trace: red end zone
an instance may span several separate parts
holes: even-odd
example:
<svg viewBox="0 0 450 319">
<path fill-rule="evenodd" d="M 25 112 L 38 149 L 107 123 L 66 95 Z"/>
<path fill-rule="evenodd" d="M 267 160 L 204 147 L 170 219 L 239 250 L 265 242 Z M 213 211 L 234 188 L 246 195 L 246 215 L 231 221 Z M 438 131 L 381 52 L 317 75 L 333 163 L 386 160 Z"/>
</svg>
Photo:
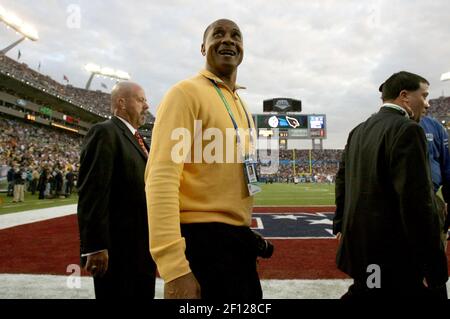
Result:
<svg viewBox="0 0 450 319">
<path fill-rule="evenodd" d="M 338 270 L 335 265 L 335 256 L 338 243 L 335 239 L 331 238 L 324 239 L 322 238 L 307 239 L 303 238 L 288 238 L 284 239 L 270 239 L 275 247 L 274 253 L 271 259 L 259 259 L 259 273 L 262 278 L 273 279 L 325 279 L 348 278 L 345 274 Z M 255 207 L 253 210 L 254 215 L 262 214 L 289 215 L 299 213 L 306 213 L 313 214 L 334 212 L 335 206 L 309 206 L 307 207 Z M 256 228 L 259 226 L 255 217 L 252 218 L 252 228 Z"/>
<path fill-rule="evenodd" d="M 76 215 L 72 215 L 0 230 L 0 273 L 49 274 L 67 275 L 67 265 L 79 263 L 79 249 L 77 220 Z M 330 236 L 329 238 L 305 239 L 271 239 L 276 248 L 270 260 L 259 259 L 259 270 L 261 278 L 266 279 L 319 279 L 348 278 L 344 274 L 336 269 L 335 262 L 335 256 L 338 242 Z M 334 211 L 334 207 L 257 207 L 253 210 L 255 215 L 259 214 L 280 215 L 285 214 L 302 217 L 302 212 L 306 216 L 320 215 Z M 313 221 L 312 228 L 327 218 L 317 217 L 318 222 Z M 295 230 L 286 228 L 286 232 Z M 294 221 L 288 218 L 289 223 Z M 281 222 L 287 222 L 283 218 Z M 266 221 L 265 226 L 270 225 Z M 322 225 L 326 228 L 330 225 Z"/>
</svg>

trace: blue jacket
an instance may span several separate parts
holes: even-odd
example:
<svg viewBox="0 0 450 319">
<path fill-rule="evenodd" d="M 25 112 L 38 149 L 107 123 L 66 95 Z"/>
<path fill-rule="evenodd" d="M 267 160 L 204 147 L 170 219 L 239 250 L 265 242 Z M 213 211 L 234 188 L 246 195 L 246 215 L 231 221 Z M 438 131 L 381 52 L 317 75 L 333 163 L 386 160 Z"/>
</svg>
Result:
<svg viewBox="0 0 450 319">
<path fill-rule="evenodd" d="M 420 125 L 424 129 L 428 144 L 429 158 L 432 180 L 435 193 L 439 190 L 440 186 L 443 186 L 442 192 L 445 202 L 449 203 L 450 199 L 450 157 L 448 143 L 448 134 L 446 130 L 438 121 L 430 117 L 426 116 L 421 118 Z"/>
</svg>

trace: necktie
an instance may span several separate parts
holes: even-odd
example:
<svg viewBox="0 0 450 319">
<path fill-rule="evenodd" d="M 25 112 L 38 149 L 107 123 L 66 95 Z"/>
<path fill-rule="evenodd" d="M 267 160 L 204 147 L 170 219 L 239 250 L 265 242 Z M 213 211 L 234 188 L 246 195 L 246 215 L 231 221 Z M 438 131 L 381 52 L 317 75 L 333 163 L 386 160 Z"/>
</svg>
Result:
<svg viewBox="0 0 450 319">
<path fill-rule="evenodd" d="M 135 135 L 134 135 L 138 142 L 141 148 L 146 155 L 146 158 L 148 158 L 148 154 L 149 155 L 144 143 L 142 136 L 140 135 L 138 131 L 137 132 L 136 130 Z"/>
</svg>

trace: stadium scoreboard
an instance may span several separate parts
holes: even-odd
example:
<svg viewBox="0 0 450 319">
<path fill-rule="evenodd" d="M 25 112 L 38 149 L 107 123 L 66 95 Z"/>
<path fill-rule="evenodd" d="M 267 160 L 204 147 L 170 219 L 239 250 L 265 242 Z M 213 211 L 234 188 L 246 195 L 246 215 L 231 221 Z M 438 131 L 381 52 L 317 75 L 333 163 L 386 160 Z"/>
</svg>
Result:
<svg viewBox="0 0 450 319">
<path fill-rule="evenodd" d="M 326 128 L 326 115 L 324 114 L 277 114 L 255 114 L 254 118 L 258 134 L 258 136 L 265 137 L 273 136 L 277 129 L 280 137 L 291 139 L 325 139 L 327 135 Z"/>
</svg>

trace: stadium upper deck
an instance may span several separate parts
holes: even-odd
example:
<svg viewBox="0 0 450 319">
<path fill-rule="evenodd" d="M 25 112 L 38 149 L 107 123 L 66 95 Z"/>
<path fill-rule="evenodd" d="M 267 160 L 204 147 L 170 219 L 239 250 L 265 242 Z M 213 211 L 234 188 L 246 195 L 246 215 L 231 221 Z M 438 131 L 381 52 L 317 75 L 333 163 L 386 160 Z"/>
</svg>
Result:
<svg viewBox="0 0 450 319">
<path fill-rule="evenodd" d="M 0 113 L 6 113 L 13 116 L 23 118 L 28 114 L 34 116 L 37 122 L 46 125 L 50 125 L 48 119 L 50 111 L 52 120 L 59 122 L 59 124 L 78 128 L 80 134 L 85 134 L 92 124 L 107 119 L 110 115 L 110 94 L 99 91 L 92 91 L 61 84 L 53 79 L 30 68 L 24 63 L 17 62 L 4 55 L 0 55 Z M 153 115 L 146 120 L 151 125 L 154 121 Z M 15 112 L 10 110 L 15 108 Z"/>
</svg>

